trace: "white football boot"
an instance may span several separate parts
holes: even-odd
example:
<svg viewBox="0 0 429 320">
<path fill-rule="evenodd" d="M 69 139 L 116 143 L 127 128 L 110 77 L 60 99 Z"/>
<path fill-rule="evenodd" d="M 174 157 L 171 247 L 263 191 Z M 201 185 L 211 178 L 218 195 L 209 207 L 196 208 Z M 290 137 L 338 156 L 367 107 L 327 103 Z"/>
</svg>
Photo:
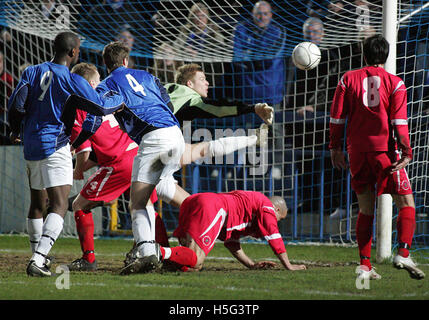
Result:
<svg viewBox="0 0 429 320">
<path fill-rule="evenodd" d="M 398 254 L 394 257 L 393 262 L 393 264 L 395 268 L 401 269 L 405 269 L 409 272 L 410 276 L 411 277 L 415 279 L 422 279 L 425 277 L 425 273 L 417 267 L 417 264 L 412 260 L 410 256 L 406 258 Z"/>
<path fill-rule="evenodd" d="M 374 267 L 372 267 L 372 269 L 368 271 L 367 268 L 362 268 L 362 266 L 355 272 L 358 274 L 357 277 L 358 279 L 363 280 L 377 280 L 381 279 L 381 275 L 377 274 Z"/>
</svg>

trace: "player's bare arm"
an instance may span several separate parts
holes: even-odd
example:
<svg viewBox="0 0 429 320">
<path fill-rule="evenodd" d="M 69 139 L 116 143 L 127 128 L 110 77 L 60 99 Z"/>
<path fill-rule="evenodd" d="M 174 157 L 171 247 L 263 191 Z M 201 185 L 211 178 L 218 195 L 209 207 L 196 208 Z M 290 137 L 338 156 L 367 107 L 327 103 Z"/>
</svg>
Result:
<svg viewBox="0 0 429 320">
<path fill-rule="evenodd" d="M 76 162 L 75 167 L 73 173 L 73 179 L 78 180 L 83 180 L 84 178 L 83 173 L 84 175 L 85 169 L 85 168 L 89 159 L 90 151 L 85 151 L 78 153 L 76 156 Z"/>
<path fill-rule="evenodd" d="M 397 171 L 401 170 L 406 167 L 411 160 L 412 159 L 407 156 L 403 156 L 399 161 L 392 163 L 392 167 L 391 168 L 390 173 L 393 173 Z"/>
<path fill-rule="evenodd" d="M 332 166 L 337 169 L 347 169 L 347 164 L 344 152 L 340 149 L 332 149 L 330 150 Z"/>
<path fill-rule="evenodd" d="M 254 262 L 251 258 L 246 255 L 241 246 L 240 242 L 236 241 L 228 241 L 224 243 L 225 246 L 237 260 L 245 266 L 250 269 L 265 269 L 274 268 L 277 264 L 273 262 L 269 261 L 264 261 Z"/>
<path fill-rule="evenodd" d="M 223 243 L 225 244 L 224 245 L 238 261 L 248 268 L 251 269 L 254 267 L 255 263 L 251 258 L 246 255 L 242 249 L 240 242 L 236 241 L 227 241 Z"/>
<path fill-rule="evenodd" d="M 301 270 L 305 270 L 307 269 L 305 265 L 295 264 L 291 264 L 288 258 L 287 252 L 284 252 L 277 255 L 277 256 L 284 267 L 288 270 L 293 271 Z"/>
</svg>

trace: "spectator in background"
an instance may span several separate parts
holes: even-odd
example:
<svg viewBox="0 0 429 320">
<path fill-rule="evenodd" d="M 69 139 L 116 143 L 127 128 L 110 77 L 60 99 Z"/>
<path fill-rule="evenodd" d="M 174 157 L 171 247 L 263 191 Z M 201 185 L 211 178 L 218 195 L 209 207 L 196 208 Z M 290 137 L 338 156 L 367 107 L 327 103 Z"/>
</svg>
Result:
<svg viewBox="0 0 429 320">
<path fill-rule="evenodd" d="M 323 104 L 318 108 L 325 111 L 327 110 L 327 104 L 325 90 L 332 86 L 333 89 L 331 93 L 332 98 L 335 91 L 336 81 L 329 86 L 328 79 L 330 74 L 335 74 L 338 72 L 337 57 L 332 61 L 327 59 L 327 50 L 321 50 L 322 56 L 318 67 L 308 71 L 296 70 L 296 77 L 295 88 L 293 96 L 294 100 L 291 104 L 295 107 L 298 114 L 303 115 L 306 111 L 315 112 L 317 108 L 316 104 L 319 103 Z M 310 17 L 303 23 L 303 35 L 305 40 L 320 46 L 324 38 L 324 26 L 322 20 L 314 17 Z M 321 93 L 325 94 L 322 96 L 319 94 Z"/>
<path fill-rule="evenodd" d="M 316 1 L 319 3 L 316 5 L 314 0 L 309 0 L 311 1 L 307 1 L 306 8 L 307 6 L 306 14 L 310 17 L 315 17 L 317 18 L 322 16 L 326 14 L 326 10 L 327 2 L 329 1 Z"/>
<path fill-rule="evenodd" d="M 51 20 L 55 20 L 59 15 L 59 11 L 58 8 L 61 4 L 61 2 L 54 0 L 43 0 L 45 1 L 41 1 L 40 8 L 43 16 Z"/>
<path fill-rule="evenodd" d="M 0 145 L 9 144 L 9 130 L 6 124 L 6 108 L 8 99 L 12 92 L 14 85 L 14 81 L 12 75 L 5 71 L 4 57 L 4 53 L 0 51 Z"/>
<path fill-rule="evenodd" d="M 159 12 L 156 12 L 151 18 L 153 38 L 153 43 L 154 47 L 158 47 L 164 43 L 170 41 L 171 33 L 171 32 L 168 28 L 168 24 L 169 24 L 167 19 L 164 15 Z"/>
<path fill-rule="evenodd" d="M 303 27 L 303 34 L 305 39 L 309 41 L 310 41 L 318 46 L 320 45 L 324 37 L 324 26 L 323 22 L 319 18 L 311 17 L 304 22 Z"/>
<path fill-rule="evenodd" d="M 284 137 L 284 131 L 282 119 L 284 90 L 285 84 L 285 67 L 284 50 L 286 39 L 286 35 L 284 31 L 274 23 L 272 16 L 271 5 L 266 1 L 259 1 L 254 6 L 252 12 L 253 16 L 253 20 L 242 23 L 237 26 L 234 35 L 233 57 L 236 75 L 237 97 L 247 103 L 254 104 L 261 101 L 265 102 L 273 106 L 276 113 L 276 119 L 273 125 L 274 129 L 274 158 L 273 177 L 279 180 L 282 176 L 281 164 L 283 163 Z"/>
<path fill-rule="evenodd" d="M 130 53 L 132 50 L 135 42 L 135 38 L 132 32 L 132 29 L 130 25 L 126 24 L 124 25 L 123 25 L 121 30 L 117 36 L 116 35 L 115 41 L 120 41 L 130 49 Z M 136 62 L 134 57 L 130 55 L 128 64 L 128 68 L 134 69 Z"/>
<path fill-rule="evenodd" d="M 14 85 L 14 81 L 12 75 L 5 70 L 4 56 L 3 52 L 0 51 L 0 98 L 1 103 L 0 107 L 1 107 L 0 111 L 4 111 L 4 110 L 6 106 L 7 98 L 11 95 Z"/>
<path fill-rule="evenodd" d="M 343 11 L 344 7 L 344 4 L 342 0 L 332 0 L 334 1 L 330 1 L 328 5 L 328 9 L 329 11 L 334 13 L 339 14 Z"/>
<path fill-rule="evenodd" d="M 188 15 L 188 21 L 185 25 L 181 27 L 180 32 L 174 46 L 178 51 L 183 53 L 192 60 L 199 60 L 215 53 L 218 58 L 224 50 L 225 42 L 224 37 L 215 23 L 211 20 L 208 7 L 201 3 L 195 3 L 191 8 Z"/>
<path fill-rule="evenodd" d="M 135 40 L 135 39 L 132 33 L 131 32 L 131 27 L 128 25 L 124 25 L 123 28 L 117 36 L 116 41 L 119 41 L 126 45 L 131 50 L 132 50 Z"/>
<path fill-rule="evenodd" d="M 151 19 L 145 16 L 146 10 L 143 3 L 125 0 L 106 0 L 101 4 L 96 5 L 91 8 L 88 13 L 83 15 L 79 23 L 80 32 L 86 36 L 104 43 L 112 41 L 112 35 L 115 35 L 127 25 L 129 29 L 130 29 L 137 34 L 144 31 L 147 27 L 146 23 Z"/>
<path fill-rule="evenodd" d="M 331 33 L 327 31 L 332 28 L 331 32 L 335 32 L 335 28 L 336 29 L 341 31 L 349 26 L 345 23 L 348 15 L 345 9 L 345 3 L 341 0 L 333 0 L 329 2 L 328 7 L 328 11 L 323 18 L 323 20 L 326 25 L 326 33 Z"/>
<path fill-rule="evenodd" d="M 153 74 L 164 84 L 175 82 L 174 81 L 175 74 L 179 67 L 183 65 L 183 61 L 176 60 L 173 49 L 172 45 L 168 42 L 164 42 L 158 47 L 154 51 L 154 61 L 153 70 L 152 74 Z"/>
</svg>

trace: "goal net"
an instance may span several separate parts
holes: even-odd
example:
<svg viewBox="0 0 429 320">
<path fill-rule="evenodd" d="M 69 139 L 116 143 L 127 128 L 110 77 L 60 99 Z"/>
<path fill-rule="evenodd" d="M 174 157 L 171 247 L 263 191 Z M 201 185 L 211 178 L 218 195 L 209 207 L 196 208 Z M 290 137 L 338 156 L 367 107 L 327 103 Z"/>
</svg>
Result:
<svg viewBox="0 0 429 320">
<path fill-rule="evenodd" d="M 331 167 L 329 149 L 329 111 L 335 89 L 341 76 L 347 71 L 364 66 L 360 42 L 369 35 L 382 32 L 382 1 L 296 1 L 278 0 L 270 1 L 271 11 L 265 5 L 254 7 L 255 1 L 185 1 L 140 1 L 122 0 L 92 1 L 86 0 L 46 1 L 44 6 L 38 1 L 6 1 L 0 3 L 1 47 L 4 69 L 11 79 L 2 76 L 0 113 L 2 144 L 7 144 L 6 100 L 25 66 L 52 59 L 52 39 L 60 30 L 73 30 L 81 36 L 81 61 L 95 63 L 103 77 L 107 74 L 100 55 L 104 45 L 118 39 L 131 47 L 131 67 L 145 69 L 157 76 L 164 83 L 174 82 L 174 73 L 182 64 L 193 62 L 201 65 L 210 84 L 209 95 L 211 99 L 241 100 L 248 103 L 267 102 L 275 107 L 275 121 L 270 133 L 269 146 L 264 149 L 248 149 L 231 156 L 190 165 L 175 174 L 176 180 L 189 192 L 224 192 L 239 189 L 260 191 L 267 195 L 279 195 L 287 199 L 289 217 L 279 225 L 284 238 L 290 241 L 355 242 L 354 228 L 357 215 L 356 198 L 350 187 L 350 176 L 347 171 L 335 170 Z M 417 222 L 414 242 L 417 248 L 427 247 L 429 239 L 428 157 L 429 76 L 429 9 L 425 0 L 398 1 L 397 75 L 404 79 L 408 90 L 409 124 L 414 157 L 408 168 L 416 202 Z M 2 147 L 0 206 L 0 232 L 16 218 L 15 225 L 22 226 L 28 202 L 16 206 L 11 194 L 18 190 L 21 197 L 26 197 L 26 179 L 15 180 L 17 172 L 25 177 L 25 167 L 19 154 L 9 150 L 20 147 Z M 246 134 L 263 123 L 254 113 L 231 118 L 193 120 L 187 143 L 232 134 Z M 320 47 L 323 56 L 319 66 L 309 71 L 296 70 L 289 57 L 295 45 L 302 41 L 312 41 Z M 114 230 L 111 229 L 111 209 L 105 210 L 104 232 L 125 230 L 130 227 L 125 194 L 114 209 L 117 218 Z M 158 207 L 170 232 L 177 226 L 178 210 L 162 202 Z M 261 27 L 267 19 L 271 21 L 270 33 L 261 33 Z M 394 210 L 394 228 L 397 214 Z M 204 129 L 205 135 L 196 134 Z M 395 230 L 392 239 L 396 241 Z"/>
</svg>

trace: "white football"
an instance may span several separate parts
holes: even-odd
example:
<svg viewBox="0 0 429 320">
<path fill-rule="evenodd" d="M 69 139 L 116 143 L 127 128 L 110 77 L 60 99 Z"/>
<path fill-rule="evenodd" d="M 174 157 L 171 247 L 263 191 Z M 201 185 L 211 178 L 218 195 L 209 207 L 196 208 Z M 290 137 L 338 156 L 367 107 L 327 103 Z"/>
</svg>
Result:
<svg viewBox="0 0 429 320">
<path fill-rule="evenodd" d="M 294 65 L 298 68 L 302 70 L 310 70 L 316 67 L 319 63 L 321 59 L 321 53 L 319 47 L 315 44 L 311 42 L 301 42 L 295 47 L 292 53 L 292 58 Z"/>
</svg>

